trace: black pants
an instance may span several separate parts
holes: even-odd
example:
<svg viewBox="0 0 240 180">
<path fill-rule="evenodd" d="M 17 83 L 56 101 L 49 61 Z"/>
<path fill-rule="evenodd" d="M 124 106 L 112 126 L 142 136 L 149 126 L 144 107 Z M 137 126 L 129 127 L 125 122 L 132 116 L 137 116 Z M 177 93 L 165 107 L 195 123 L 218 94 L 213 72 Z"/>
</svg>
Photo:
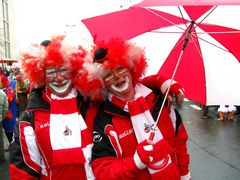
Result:
<svg viewBox="0 0 240 180">
<path fill-rule="evenodd" d="M 6 132 L 5 130 L 5 133 L 10 144 L 12 143 L 13 139 L 13 132 Z"/>
</svg>

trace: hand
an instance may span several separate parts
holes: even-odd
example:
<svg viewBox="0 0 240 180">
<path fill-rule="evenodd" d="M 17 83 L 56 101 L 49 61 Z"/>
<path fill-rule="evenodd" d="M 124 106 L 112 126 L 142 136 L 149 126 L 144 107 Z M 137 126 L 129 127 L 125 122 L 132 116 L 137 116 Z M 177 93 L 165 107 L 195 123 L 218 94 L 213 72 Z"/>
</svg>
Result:
<svg viewBox="0 0 240 180">
<path fill-rule="evenodd" d="M 180 106 L 182 104 L 184 99 L 184 95 L 183 94 L 179 94 L 178 96 L 177 94 L 177 101 Z"/>
<path fill-rule="evenodd" d="M 138 145 L 133 158 L 134 158 L 134 161 L 136 165 L 139 169 L 143 169 L 146 168 L 147 164 L 149 164 L 153 159 L 153 157 L 151 157 L 151 153 L 153 150 L 153 141 L 149 140 L 145 140 Z"/>
<path fill-rule="evenodd" d="M 166 167 L 171 162 L 170 155 L 173 150 L 169 145 L 164 139 L 162 139 L 153 145 L 153 151 L 151 155 L 153 158 L 153 160 L 147 166 L 151 169 L 156 170 L 160 170 Z"/>
<path fill-rule="evenodd" d="M 137 147 L 136 151 L 134 155 L 134 161 L 136 165 L 139 169 L 143 169 L 150 163 L 155 163 L 162 160 L 167 156 L 172 153 L 173 149 L 164 139 L 163 139 L 155 143 L 150 140 L 146 140 L 140 143 Z"/>
<path fill-rule="evenodd" d="M 151 155 L 153 158 L 152 163 L 158 162 L 159 161 L 166 157 L 168 155 L 172 153 L 173 152 L 173 148 L 163 139 L 157 142 L 153 145 L 153 152 L 152 150 Z"/>
<path fill-rule="evenodd" d="M 167 98 L 168 100 L 168 101 L 172 103 L 173 99 L 174 98 L 170 95 L 169 94 Z"/>
</svg>

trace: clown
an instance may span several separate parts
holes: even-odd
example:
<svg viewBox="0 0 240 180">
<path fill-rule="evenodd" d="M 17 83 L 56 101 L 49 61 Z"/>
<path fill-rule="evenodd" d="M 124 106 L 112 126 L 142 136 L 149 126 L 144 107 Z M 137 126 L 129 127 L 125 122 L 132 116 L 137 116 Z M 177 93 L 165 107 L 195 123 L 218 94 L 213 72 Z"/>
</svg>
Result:
<svg viewBox="0 0 240 180">
<path fill-rule="evenodd" d="M 82 73 L 79 78 L 84 82 L 89 89 L 85 88 L 82 93 L 94 99 L 104 99 L 95 119 L 94 124 L 94 145 L 92 151 L 92 165 L 94 173 L 97 179 L 170 179 L 174 180 L 179 179 L 184 179 L 188 180 L 191 178 L 189 170 L 189 156 L 186 144 L 188 136 L 178 112 L 170 106 L 169 110 L 169 100 L 165 103 L 160 117 L 158 116 L 159 110 L 163 102 L 163 94 L 159 89 L 160 84 L 159 79 L 155 77 L 151 77 L 149 82 L 154 82 L 155 89 L 151 89 L 138 81 L 143 74 L 147 65 L 144 49 L 143 49 L 128 41 L 124 41 L 120 39 L 113 39 L 106 43 L 104 42 L 97 43 L 92 51 L 92 55 L 87 56 L 83 65 Z M 152 131 L 156 132 L 154 138 L 149 138 Z M 153 126 L 158 119 L 156 127 Z"/>
<path fill-rule="evenodd" d="M 44 41 L 39 45 L 33 45 L 32 49 L 22 55 L 22 66 L 26 77 L 30 82 L 33 88 L 31 92 L 28 105 L 19 122 L 15 134 L 15 140 L 12 146 L 11 156 L 10 171 L 11 179 L 95 179 L 89 164 L 92 144 L 91 129 L 89 125 L 93 119 L 95 112 L 94 104 L 89 108 L 89 102 L 83 100 L 83 97 L 79 94 L 75 88 L 74 77 L 77 76 L 76 72 L 81 68 L 82 62 L 82 58 L 86 55 L 86 51 L 81 47 L 73 47 L 66 44 L 63 36 L 57 36 L 49 40 Z"/>
</svg>

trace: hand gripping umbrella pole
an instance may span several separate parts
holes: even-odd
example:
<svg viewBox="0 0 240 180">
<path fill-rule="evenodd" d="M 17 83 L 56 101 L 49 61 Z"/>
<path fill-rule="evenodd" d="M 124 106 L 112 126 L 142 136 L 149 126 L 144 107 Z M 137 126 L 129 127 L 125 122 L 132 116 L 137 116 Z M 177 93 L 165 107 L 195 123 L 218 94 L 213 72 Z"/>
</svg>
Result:
<svg viewBox="0 0 240 180">
<path fill-rule="evenodd" d="M 190 36 L 192 32 L 193 26 L 195 22 L 193 21 L 192 21 L 187 34 L 184 40 L 184 43 L 178 59 L 176 66 L 175 65 L 174 71 L 172 75 L 170 83 L 167 89 L 167 91 L 164 97 L 163 103 L 162 104 L 156 121 L 153 127 L 152 129 L 151 127 L 151 132 L 149 138 L 149 140 L 153 141 L 155 135 L 156 127 L 160 118 L 161 113 L 167 98 L 171 86 L 180 62 L 182 56 L 187 45 L 189 41 Z M 149 162 L 148 167 L 154 170 L 160 170 L 164 168 L 168 165 L 169 157 L 168 155 L 164 157 L 163 161 L 160 165 L 156 165 L 152 163 L 150 163 Z"/>
</svg>

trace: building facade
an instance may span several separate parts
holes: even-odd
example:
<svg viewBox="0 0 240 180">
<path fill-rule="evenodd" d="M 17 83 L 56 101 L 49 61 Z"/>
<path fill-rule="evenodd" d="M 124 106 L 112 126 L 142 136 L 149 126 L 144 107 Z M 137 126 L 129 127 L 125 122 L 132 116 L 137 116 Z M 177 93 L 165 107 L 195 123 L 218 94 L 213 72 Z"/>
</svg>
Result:
<svg viewBox="0 0 240 180">
<path fill-rule="evenodd" d="M 13 4 L 14 0 L 0 0 L 0 58 L 16 58 L 16 43 L 14 21 L 14 6 Z"/>
</svg>

